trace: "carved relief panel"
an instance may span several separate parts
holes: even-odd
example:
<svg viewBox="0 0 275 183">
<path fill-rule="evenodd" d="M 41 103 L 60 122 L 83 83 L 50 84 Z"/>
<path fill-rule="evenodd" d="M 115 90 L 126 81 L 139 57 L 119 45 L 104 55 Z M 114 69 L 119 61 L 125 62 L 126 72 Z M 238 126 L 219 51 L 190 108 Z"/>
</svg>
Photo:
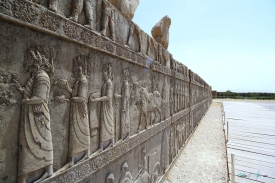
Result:
<svg viewBox="0 0 275 183">
<path fill-rule="evenodd" d="M 115 9 L 105 0 L 72 0 L 58 1 L 39 0 L 29 1 L 1 1 L 0 17 L 6 17 L 0 20 L 1 27 L 0 33 L 5 36 L 1 38 L 0 63 L 1 68 L 0 73 L 0 110 L 1 114 L 0 135 L 1 143 L 10 145 L 0 150 L 0 159 L 3 164 L 0 168 L 0 173 L 6 177 L 7 182 L 89 182 L 158 182 L 181 149 L 190 133 L 196 126 L 209 105 L 209 86 L 196 74 L 190 72 L 192 83 L 188 80 L 186 67 L 173 59 L 171 54 L 152 39 L 137 26 Z"/>
</svg>

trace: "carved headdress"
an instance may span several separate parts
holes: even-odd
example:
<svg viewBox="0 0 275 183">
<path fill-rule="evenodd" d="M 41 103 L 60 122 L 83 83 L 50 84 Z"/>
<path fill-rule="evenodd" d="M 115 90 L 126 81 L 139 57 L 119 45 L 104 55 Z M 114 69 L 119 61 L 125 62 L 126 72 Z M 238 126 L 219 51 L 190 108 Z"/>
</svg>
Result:
<svg viewBox="0 0 275 183">
<path fill-rule="evenodd" d="M 106 75 L 107 77 L 108 78 L 112 80 L 113 80 L 112 66 L 111 63 L 106 63 L 108 64 L 105 64 L 103 71 L 103 75 Z"/>
<path fill-rule="evenodd" d="M 106 178 L 106 183 L 112 183 L 115 179 L 115 178 L 113 173 L 109 173 L 107 177 Z"/>
<path fill-rule="evenodd" d="M 129 78 L 130 76 L 130 72 L 129 68 L 125 68 L 124 70 L 123 68 L 123 72 L 124 78 Z"/>
<path fill-rule="evenodd" d="M 122 164 L 122 168 L 128 169 L 128 165 L 127 162 L 125 162 Z"/>
<path fill-rule="evenodd" d="M 78 56 L 73 59 L 72 72 L 75 77 L 79 76 L 78 75 L 79 69 L 81 66 L 82 70 L 82 71 L 85 76 L 88 76 L 90 72 L 90 57 L 85 55 L 80 55 Z"/>
<path fill-rule="evenodd" d="M 54 71 L 53 59 L 53 55 L 52 50 L 45 46 L 37 46 L 35 47 L 30 47 L 25 55 L 25 58 L 23 64 L 24 69 L 28 72 L 32 70 L 34 68 L 38 69 L 39 68 L 47 72 L 48 73 L 53 73 Z"/>
</svg>

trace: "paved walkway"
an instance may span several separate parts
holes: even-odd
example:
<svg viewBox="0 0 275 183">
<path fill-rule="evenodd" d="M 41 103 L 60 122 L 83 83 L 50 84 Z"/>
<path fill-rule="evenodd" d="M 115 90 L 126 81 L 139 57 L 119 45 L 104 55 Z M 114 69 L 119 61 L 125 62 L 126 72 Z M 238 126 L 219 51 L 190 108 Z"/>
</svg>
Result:
<svg viewBox="0 0 275 183">
<path fill-rule="evenodd" d="M 170 171 L 164 183 L 195 183 L 199 182 L 206 183 L 223 183 L 227 182 L 227 174 L 226 155 L 225 140 L 223 128 L 222 118 L 221 103 L 213 102 L 197 128 L 184 149 L 183 150 L 176 161 L 173 167 Z"/>
</svg>

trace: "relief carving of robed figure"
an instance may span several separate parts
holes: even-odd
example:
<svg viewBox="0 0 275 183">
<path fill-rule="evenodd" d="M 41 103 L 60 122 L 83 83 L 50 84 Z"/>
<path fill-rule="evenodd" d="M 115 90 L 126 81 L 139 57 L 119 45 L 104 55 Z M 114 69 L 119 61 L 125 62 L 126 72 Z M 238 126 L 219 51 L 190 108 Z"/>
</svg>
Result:
<svg viewBox="0 0 275 183">
<path fill-rule="evenodd" d="M 71 88 L 66 80 L 56 80 L 55 85 L 67 90 L 72 96 L 71 100 L 70 123 L 70 136 L 69 141 L 70 139 L 69 148 L 69 167 L 73 166 L 76 163 L 82 160 L 89 158 L 90 154 L 90 131 L 88 114 L 87 105 L 87 98 L 88 82 L 86 76 L 83 74 L 82 67 L 78 67 L 78 77 L 75 82 L 73 88 Z M 83 155 L 79 153 L 84 153 Z"/>
<path fill-rule="evenodd" d="M 111 64 L 109 62 L 103 70 L 103 74 L 104 82 L 105 82 L 102 87 L 101 93 L 101 97 L 97 98 L 96 98 L 92 95 L 91 94 L 90 100 L 93 102 L 102 102 L 101 106 L 100 127 L 100 143 L 99 152 L 105 149 L 114 145 L 114 128 L 113 109 L 112 102 L 113 98 L 113 94 L 112 79 L 113 79 L 112 70 Z"/>
<path fill-rule="evenodd" d="M 53 152 L 52 137 L 50 123 L 50 114 L 48 106 L 50 89 L 50 79 L 48 73 L 53 72 L 52 59 L 51 61 L 38 51 L 35 49 L 29 49 L 23 64 L 25 70 L 31 73 L 31 76 L 24 87 L 21 86 L 18 80 L 14 80 L 13 85 L 23 94 L 21 113 L 21 117 L 19 135 L 19 149 L 18 172 L 18 182 L 21 183 L 29 182 L 30 180 L 35 180 L 35 182 L 39 182 L 52 175 L 53 171 Z M 30 173 L 32 173 L 33 177 L 30 177 Z M 38 173 L 33 173 L 38 171 Z"/>
<path fill-rule="evenodd" d="M 125 139 L 129 138 L 130 134 L 130 110 L 129 112 L 130 106 L 130 89 L 129 78 L 128 78 L 130 73 L 128 68 L 123 70 L 123 73 L 125 77 L 123 83 L 121 93 L 121 95 L 115 94 L 114 97 L 117 98 L 121 98 L 122 100 L 121 118 L 121 136 L 121 140 L 125 140 Z"/>
</svg>

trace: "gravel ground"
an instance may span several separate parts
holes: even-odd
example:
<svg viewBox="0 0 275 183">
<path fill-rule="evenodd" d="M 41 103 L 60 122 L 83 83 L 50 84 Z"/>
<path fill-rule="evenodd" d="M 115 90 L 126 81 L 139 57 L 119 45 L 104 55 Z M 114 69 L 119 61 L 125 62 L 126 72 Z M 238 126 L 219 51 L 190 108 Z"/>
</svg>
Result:
<svg viewBox="0 0 275 183">
<path fill-rule="evenodd" d="M 222 183 L 227 182 L 226 150 L 224 133 L 223 129 L 222 118 L 221 103 L 213 102 L 197 128 L 184 149 L 182 151 L 171 170 L 170 170 L 164 183 L 193 183 L 197 182 L 208 183 Z"/>
</svg>

